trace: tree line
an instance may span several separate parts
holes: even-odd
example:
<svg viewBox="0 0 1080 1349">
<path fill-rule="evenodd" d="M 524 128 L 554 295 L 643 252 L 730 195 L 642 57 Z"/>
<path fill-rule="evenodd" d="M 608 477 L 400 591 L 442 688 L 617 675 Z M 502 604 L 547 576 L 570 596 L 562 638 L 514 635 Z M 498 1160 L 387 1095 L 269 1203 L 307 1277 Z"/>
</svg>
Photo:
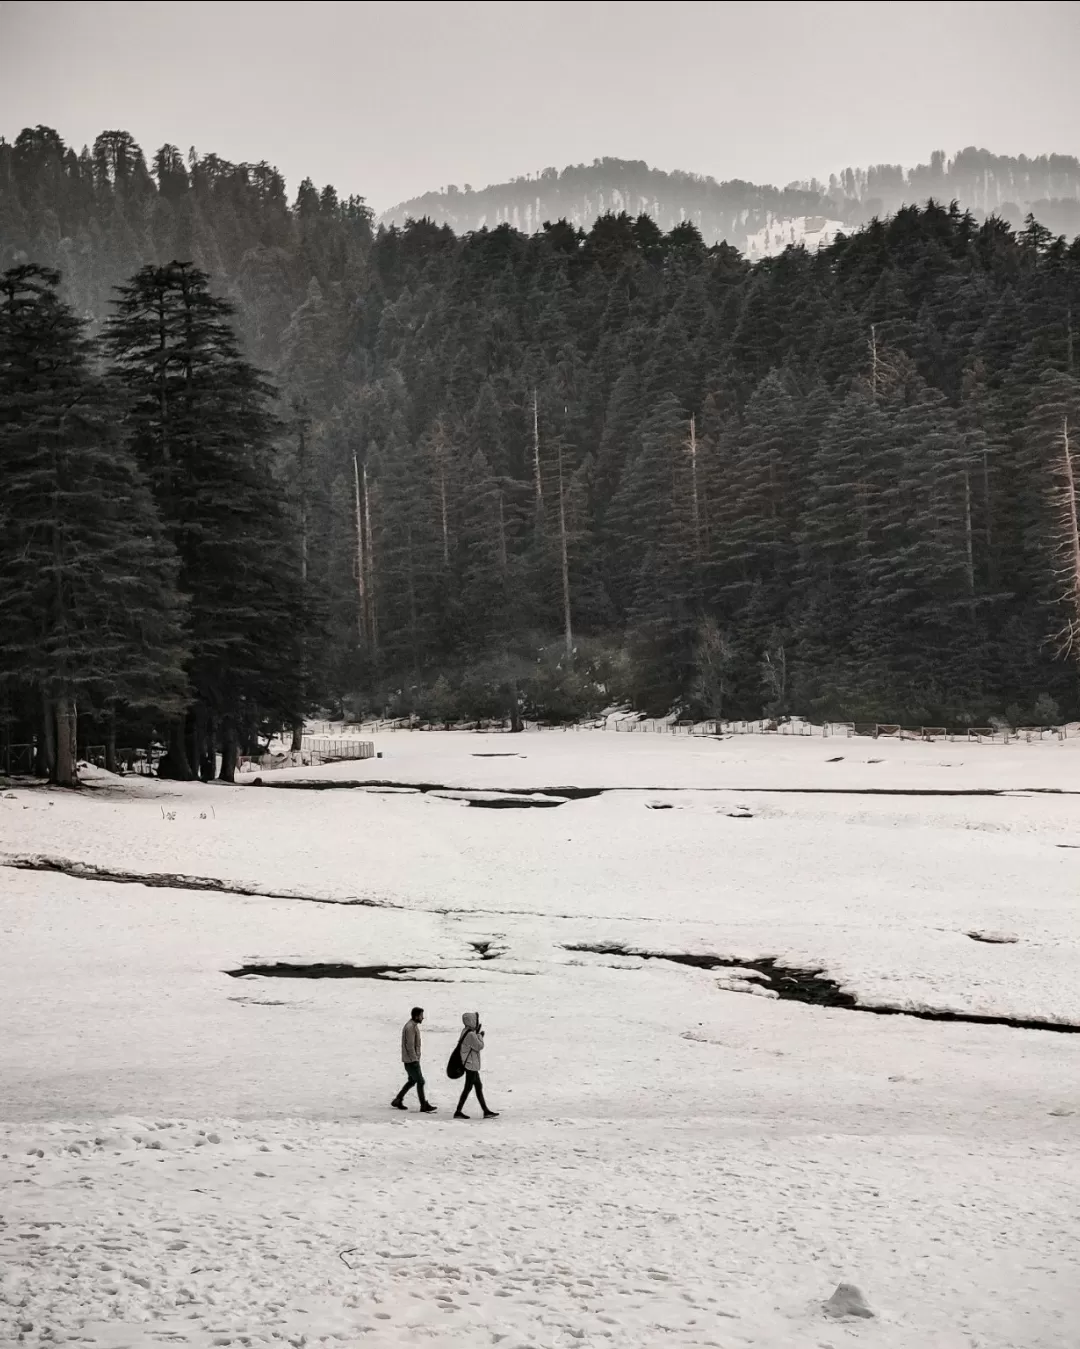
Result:
<svg viewBox="0 0 1080 1349">
<path fill-rule="evenodd" d="M 477 189 L 452 185 L 399 203 L 383 213 L 379 222 L 403 226 L 407 220 L 428 217 L 461 233 L 506 222 L 531 234 L 547 219 L 565 218 L 585 227 L 606 211 L 647 212 L 665 231 L 684 220 L 692 220 L 708 243 L 723 241 L 745 250 L 747 240 L 775 221 L 810 215 L 843 221 L 852 228 L 916 202 L 954 199 L 981 219 L 993 213 L 1019 228 L 1029 212 L 1056 232 L 1080 232 L 1080 161 L 1071 155 L 1001 156 L 970 146 L 950 158 L 936 150 L 928 162 L 908 168 L 893 163 L 846 169 L 823 182 L 812 180 L 779 188 L 738 180 L 721 182 L 704 175 L 651 168 L 645 162 L 606 158 L 542 172 Z"/>
<path fill-rule="evenodd" d="M 1078 391 L 1075 322 L 1080 250 L 1031 221 L 1022 231 L 932 202 L 870 225 L 814 254 L 796 248 L 752 268 L 731 248 L 707 248 L 692 225 L 662 233 L 648 217 L 604 216 L 586 233 L 559 221 L 528 238 L 505 227 L 460 238 L 423 220 L 375 236 L 364 289 L 346 305 L 314 289 L 285 332 L 283 375 L 309 413 L 310 498 L 325 544 L 318 587 L 340 614 L 359 613 L 354 664 L 328 674 L 327 687 L 379 690 L 379 703 L 439 718 L 527 705 L 549 715 L 569 715 L 622 699 L 653 713 L 679 706 L 702 715 L 797 715 L 924 724 L 1049 721 L 1078 711 L 1074 654 L 1078 565 L 1074 457 Z M 345 559 L 356 556 L 356 596 Z M 345 350 L 353 366 L 324 359 Z"/>
<path fill-rule="evenodd" d="M 153 694 L 110 685 L 87 659 L 77 687 L 8 661 L 8 703 L 33 718 L 42 687 L 99 715 L 169 736 L 168 772 L 208 771 L 210 743 L 220 751 L 312 709 L 409 713 L 440 720 L 487 716 L 570 718 L 622 700 L 651 713 L 680 707 L 705 716 L 791 715 L 940 724 L 1049 721 L 1078 714 L 1075 662 L 1080 574 L 1074 449 L 1079 406 L 1075 330 L 1080 249 L 1031 220 L 1021 229 L 931 201 L 875 221 L 813 254 L 797 247 L 754 266 L 685 223 L 663 232 L 648 216 L 605 215 L 586 232 L 560 220 L 528 237 L 505 226 L 460 236 L 425 219 L 373 232 L 362 204 L 304 183 L 293 203 L 263 189 L 266 166 L 201 167 L 212 157 L 158 155 L 148 170 L 137 147 L 73 157 L 39 127 L 20 151 L 0 145 L 0 259 L 13 268 L 76 259 L 75 281 L 37 276 L 38 299 L 102 345 L 79 357 L 133 474 L 130 500 L 150 501 L 158 525 L 139 534 L 158 567 L 139 570 L 179 597 Z M 132 268 L 114 306 L 103 298 L 119 258 Z M 191 252 L 169 255 L 186 218 Z M 0 441 L 20 422 L 5 410 Z"/>
</svg>

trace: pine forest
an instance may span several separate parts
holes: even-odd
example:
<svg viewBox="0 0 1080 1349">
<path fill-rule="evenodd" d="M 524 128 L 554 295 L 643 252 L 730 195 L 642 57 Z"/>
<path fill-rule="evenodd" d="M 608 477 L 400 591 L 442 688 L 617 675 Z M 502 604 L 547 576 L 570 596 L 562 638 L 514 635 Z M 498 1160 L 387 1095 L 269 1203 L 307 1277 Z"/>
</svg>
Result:
<svg viewBox="0 0 1080 1349">
<path fill-rule="evenodd" d="M 458 235 L 425 219 L 377 228 L 364 200 L 304 181 L 291 201 L 276 170 L 163 147 L 149 161 L 126 132 L 106 132 L 79 154 L 41 126 L 0 145 L 0 745 L 34 745 L 34 770 L 70 784 L 83 746 L 161 745 L 163 775 L 233 777 L 238 756 L 311 713 L 413 715 L 434 723 L 489 718 L 567 721 L 616 705 L 709 718 L 783 716 L 932 725 L 1047 724 L 1080 715 L 1076 664 L 1080 641 L 1080 247 L 1029 217 L 1020 228 L 940 199 L 898 208 L 815 252 L 796 247 L 752 265 L 729 244 L 707 245 L 692 223 L 663 230 L 646 215 L 603 214 L 587 230 L 553 219 L 529 236 L 505 226 Z"/>
</svg>

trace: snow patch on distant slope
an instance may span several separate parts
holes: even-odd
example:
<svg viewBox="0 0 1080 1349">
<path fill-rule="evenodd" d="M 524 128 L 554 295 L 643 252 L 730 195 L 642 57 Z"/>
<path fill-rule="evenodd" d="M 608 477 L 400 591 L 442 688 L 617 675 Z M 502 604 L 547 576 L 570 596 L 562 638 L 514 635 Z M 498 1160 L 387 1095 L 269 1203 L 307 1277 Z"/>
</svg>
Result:
<svg viewBox="0 0 1080 1349">
<path fill-rule="evenodd" d="M 763 228 L 747 236 L 744 250 L 751 261 L 780 254 L 789 246 L 803 246 L 812 251 L 832 244 L 839 233 L 852 228 L 840 221 L 822 216 L 777 217 L 770 214 Z"/>
</svg>

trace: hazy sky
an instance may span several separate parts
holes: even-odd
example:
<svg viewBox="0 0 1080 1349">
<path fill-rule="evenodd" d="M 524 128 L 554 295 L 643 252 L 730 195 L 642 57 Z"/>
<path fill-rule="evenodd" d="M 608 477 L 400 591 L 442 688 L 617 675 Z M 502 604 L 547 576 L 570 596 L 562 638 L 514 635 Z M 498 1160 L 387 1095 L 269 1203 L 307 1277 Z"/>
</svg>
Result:
<svg viewBox="0 0 1080 1349">
<path fill-rule="evenodd" d="M 780 184 L 870 162 L 924 162 L 933 149 L 980 145 L 999 153 L 1080 153 L 1080 5 L 1072 3 L 634 3 L 189 3 L 58 3 L 0 3 L 0 134 L 11 140 L 25 124 L 47 123 L 79 149 L 103 129 L 129 129 L 149 155 L 165 141 L 238 160 L 268 159 L 284 171 L 291 191 L 304 175 L 365 196 L 376 210 L 447 183 L 476 185 L 607 155 L 645 160 L 656 166 Z"/>
</svg>

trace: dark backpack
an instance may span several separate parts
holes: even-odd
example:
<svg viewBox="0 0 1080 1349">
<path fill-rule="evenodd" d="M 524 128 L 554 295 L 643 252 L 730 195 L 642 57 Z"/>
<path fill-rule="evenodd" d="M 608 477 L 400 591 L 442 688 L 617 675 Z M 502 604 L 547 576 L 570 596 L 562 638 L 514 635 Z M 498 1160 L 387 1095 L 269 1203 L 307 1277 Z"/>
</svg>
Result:
<svg viewBox="0 0 1080 1349">
<path fill-rule="evenodd" d="M 464 1030 L 461 1035 L 457 1044 L 449 1057 L 446 1070 L 449 1079 L 460 1079 L 465 1073 L 464 1063 L 460 1051 L 463 1040 L 468 1032 Z"/>
</svg>

